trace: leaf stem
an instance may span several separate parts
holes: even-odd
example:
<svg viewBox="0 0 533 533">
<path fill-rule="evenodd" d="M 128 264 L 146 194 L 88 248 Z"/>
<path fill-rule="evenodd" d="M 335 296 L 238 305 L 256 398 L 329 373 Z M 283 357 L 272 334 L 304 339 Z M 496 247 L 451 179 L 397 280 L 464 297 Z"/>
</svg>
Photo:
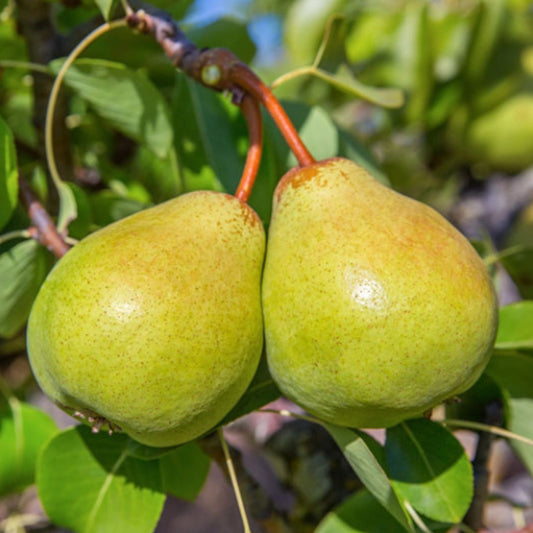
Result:
<svg viewBox="0 0 533 533">
<path fill-rule="evenodd" d="M 29 230 L 15 230 L 10 232 L 0 235 L 0 244 L 2 244 L 10 240 L 20 238 L 24 238 L 26 239 L 31 238 L 31 234 Z"/>
<path fill-rule="evenodd" d="M 224 437 L 222 427 L 217 429 L 218 434 L 225 458 L 226 465 L 228 470 L 231 481 L 239 510 L 244 529 L 244 533 L 251 533 L 251 532 L 243 502 L 239 486 L 234 467 L 228 447 L 227 443 Z"/>
<path fill-rule="evenodd" d="M 259 168 L 261 159 L 263 142 L 263 127 L 261 111 L 257 100 L 249 95 L 245 95 L 240 105 L 243 114 L 246 120 L 249 134 L 250 142 L 247 154 L 246 162 L 240 182 L 236 191 L 235 196 L 243 202 L 247 202 L 251 193 Z"/>
<path fill-rule="evenodd" d="M 109 23 L 105 23 L 94 30 L 81 41 L 73 50 L 66 59 L 58 73 L 51 90 L 46 113 L 45 130 L 45 148 L 48 165 L 52 179 L 59 192 L 62 181 L 57 168 L 53 147 L 53 118 L 60 88 L 66 73 L 68 69 L 77 57 L 95 40 L 103 34 L 113 29 L 126 25 L 126 20 L 122 19 Z"/>
<path fill-rule="evenodd" d="M 44 65 L 37 63 L 25 61 L 11 60 L 0 60 L 0 67 L 7 68 L 18 68 L 25 69 L 46 74 L 51 76 L 52 75 L 47 67 Z"/>
<path fill-rule="evenodd" d="M 518 441 L 533 446 L 533 440 L 523 436 L 504 429 L 497 426 L 489 425 L 478 422 L 454 419 L 443 419 L 441 424 L 450 426 L 487 432 L 509 439 Z"/>
<path fill-rule="evenodd" d="M 316 418 L 309 416 L 295 413 L 291 411 L 283 409 L 282 410 L 270 409 L 260 409 L 256 412 L 262 413 L 266 413 L 277 414 L 281 416 L 294 418 L 307 421 L 309 422 L 318 424 L 323 426 L 324 424 L 322 421 Z"/>
</svg>

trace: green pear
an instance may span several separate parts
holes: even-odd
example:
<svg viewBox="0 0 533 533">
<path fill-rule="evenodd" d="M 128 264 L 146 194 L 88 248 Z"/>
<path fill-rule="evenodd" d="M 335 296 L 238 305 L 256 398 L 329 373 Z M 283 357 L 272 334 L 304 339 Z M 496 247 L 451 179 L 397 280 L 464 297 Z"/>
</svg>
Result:
<svg viewBox="0 0 533 533">
<path fill-rule="evenodd" d="M 361 167 L 345 159 L 335 158 L 290 171 L 277 186 L 269 232 L 262 290 L 264 321 L 268 363 L 272 376 L 285 395 L 319 418 L 335 424 L 354 427 L 386 427 L 422 413 L 444 400 L 462 392 L 474 383 L 486 365 L 497 327 L 497 304 L 494 290 L 484 264 L 467 240 L 437 212 L 382 185 Z"/>
<path fill-rule="evenodd" d="M 259 362 L 263 341 L 260 286 L 265 240 L 262 224 L 253 210 L 235 197 L 221 193 L 205 191 L 190 193 L 130 216 L 93 233 L 78 244 L 61 259 L 45 281 L 34 304 L 28 324 L 28 348 L 31 366 L 42 389 L 61 406 L 122 430 L 141 443 L 153 446 L 171 446 L 191 440 L 209 430 L 229 412 L 249 385 Z"/>
<path fill-rule="evenodd" d="M 506 100 L 498 106 L 475 118 L 469 126 L 464 141 L 462 148 L 473 161 L 486 165 L 491 168 L 503 170 L 509 172 L 518 172 L 533 165 L 533 93 L 525 92 L 517 94 Z"/>
</svg>

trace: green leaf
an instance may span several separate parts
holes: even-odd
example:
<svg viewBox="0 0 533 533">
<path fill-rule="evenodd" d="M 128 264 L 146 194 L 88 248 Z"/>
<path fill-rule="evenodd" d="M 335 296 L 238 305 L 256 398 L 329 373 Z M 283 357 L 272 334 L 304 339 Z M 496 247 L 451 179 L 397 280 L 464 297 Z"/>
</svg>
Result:
<svg viewBox="0 0 533 533">
<path fill-rule="evenodd" d="M 137 201 L 132 200 L 119 195 L 112 191 L 108 190 L 104 190 L 96 194 L 89 196 L 90 206 L 94 221 L 97 226 L 105 226 L 111 223 L 142 210 L 147 206 Z"/>
<path fill-rule="evenodd" d="M 401 533 L 406 530 L 388 513 L 384 513 L 382 506 L 371 493 L 366 490 L 360 490 L 346 500 L 338 507 L 327 515 L 321 522 L 316 529 L 316 533 Z"/>
<path fill-rule="evenodd" d="M 52 439 L 44 449 L 38 461 L 37 480 L 40 499 L 48 516 L 57 525 L 81 533 L 152 533 L 160 516 L 165 498 L 162 488 L 161 472 L 157 461 L 145 461 L 129 457 L 128 451 L 129 438 L 125 435 L 117 434 L 110 436 L 104 433 L 92 434 L 90 429 L 83 425 L 62 432 Z"/>
<path fill-rule="evenodd" d="M 317 106 L 308 109 L 306 118 L 298 128 L 302 140 L 316 159 L 321 160 L 337 155 L 339 146 L 338 132 L 336 127 L 329 115 L 325 110 Z M 297 160 L 291 152 L 288 163 L 290 167 L 297 166 Z"/>
<path fill-rule="evenodd" d="M 256 50 L 254 42 L 249 35 L 246 22 L 231 18 L 222 18 L 202 27 L 195 26 L 186 32 L 189 39 L 200 49 L 207 47 L 220 47 L 230 49 L 243 63 L 249 63 L 253 60 Z"/>
<path fill-rule="evenodd" d="M 411 521 L 397 496 L 393 486 L 384 469 L 383 459 L 376 456 L 384 452 L 379 444 L 363 433 L 346 428 L 324 423 L 324 425 L 342 451 L 350 465 L 369 491 L 376 499 L 396 520 L 406 531 L 413 531 Z"/>
<path fill-rule="evenodd" d="M 159 91 L 148 78 L 139 72 L 133 71 L 122 64 L 98 59 L 79 59 L 66 71 L 65 84 L 90 103 L 95 112 L 105 119 L 115 128 L 126 135 L 145 144 L 159 157 L 166 157 L 173 141 L 173 132 L 166 102 Z M 61 58 L 50 63 L 51 72 L 57 73 L 63 62 Z"/>
<path fill-rule="evenodd" d="M 10 338 L 18 332 L 24 325 L 28 317 L 34 299 L 48 271 L 49 261 L 46 250 L 32 240 L 28 240 L 15 245 L 0 256 L 0 314 L 0 337 Z"/>
<path fill-rule="evenodd" d="M 187 190 L 211 188 L 219 189 L 223 188 L 230 193 L 234 193 L 242 173 L 244 161 L 239 155 L 236 149 L 238 135 L 231 114 L 235 117 L 238 113 L 237 109 L 230 108 L 219 96 L 187 79 L 180 82 L 174 95 L 172 110 L 176 133 L 177 152 L 185 170 L 185 186 Z"/>
<path fill-rule="evenodd" d="M 328 19 L 335 13 L 341 12 L 347 0 L 323 0 L 319 3 L 314 0 L 298 0 L 290 3 L 290 7 L 285 18 L 285 39 L 286 45 L 290 53 L 298 63 L 303 64 L 310 62 L 319 47 L 322 40 Z"/>
<path fill-rule="evenodd" d="M 69 224 L 77 218 L 77 206 L 76 199 L 72 190 L 66 182 L 61 182 L 58 184 L 59 206 L 59 210 L 57 224 L 57 228 L 59 232 L 66 232 Z"/>
<path fill-rule="evenodd" d="M 192 442 L 181 446 L 172 452 L 162 456 L 159 460 L 162 474 L 164 491 L 178 498 L 190 501 L 194 501 L 200 492 L 206 480 L 210 467 L 210 459 L 195 442 Z"/>
<path fill-rule="evenodd" d="M 378 164 L 368 148 L 367 148 L 348 133 L 340 129 L 339 134 L 339 148 L 338 155 L 341 157 L 345 157 L 365 168 L 373 177 L 385 185 L 390 186 L 390 182 L 384 172 L 379 168 Z"/>
<path fill-rule="evenodd" d="M 533 299 L 533 247 L 529 246 L 522 246 L 518 249 L 514 249 L 514 253 L 505 254 L 505 250 L 501 253 L 501 257 L 500 261 L 511 277 L 517 286 L 522 297 Z"/>
<path fill-rule="evenodd" d="M 533 301 L 522 301 L 504 307 L 500 309 L 499 318 L 499 324 L 495 347 L 496 350 L 533 350 Z"/>
<path fill-rule="evenodd" d="M 237 404 L 224 418 L 217 426 L 222 426 L 227 424 L 234 420 L 262 407 L 267 404 L 277 399 L 281 395 L 269 372 L 265 357 L 263 356 L 260 362 L 254 378 L 242 396 Z"/>
<path fill-rule="evenodd" d="M 36 461 L 41 448 L 57 431 L 56 424 L 43 412 L 11 397 L 9 403 L 0 408 L 0 474 L 0 496 L 22 490 L 34 482 Z"/>
<path fill-rule="evenodd" d="M 477 6 L 477 12 L 475 24 L 470 39 L 467 50 L 464 66 L 464 77 L 471 90 L 482 88 L 481 84 L 484 77 L 487 73 L 489 62 L 502 30 L 504 26 L 506 0 L 481 0 Z"/>
<path fill-rule="evenodd" d="M 433 76 L 434 64 L 431 47 L 431 31 L 429 26 L 428 7 L 427 2 L 410 2 L 402 13 L 401 21 L 394 37 L 392 51 L 394 58 L 395 81 L 402 87 L 408 90 L 409 95 L 406 112 L 410 120 L 425 119 L 425 111 L 432 93 L 434 81 Z"/>
<path fill-rule="evenodd" d="M 508 430 L 533 440 L 533 389 L 531 385 L 533 381 L 533 359 L 531 355 L 516 353 L 508 353 L 504 354 L 495 354 L 491 359 L 486 371 L 491 378 L 501 387 L 503 394 L 506 418 L 506 425 Z M 511 444 L 517 451 L 531 473 L 533 473 L 533 446 L 513 440 Z"/>
<path fill-rule="evenodd" d="M 80 187 L 72 183 L 68 183 L 68 186 L 72 191 L 76 205 L 77 211 L 77 217 L 68 225 L 68 235 L 76 239 L 81 239 L 87 235 L 91 230 L 93 222 L 89 198 L 90 194 Z"/>
<path fill-rule="evenodd" d="M 397 491 L 419 512 L 430 518 L 443 522 L 459 523 L 467 511 L 473 495 L 473 476 L 470 462 L 463 448 L 451 432 L 434 422 L 423 419 L 412 419 L 388 429 L 385 449 L 389 474 Z"/>
<path fill-rule="evenodd" d="M 0 229 L 4 226 L 9 219 L 17 203 L 18 187 L 18 177 L 16 155 L 13 136 L 9 128 L 0 116 Z"/>
<path fill-rule="evenodd" d="M 95 0 L 96 5 L 97 5 L 106 21 L 109 21 L 119 0 Z"/>
<path fill-rule="evenodd" d="M 339 90 L 377 105 L 388 108 L 396 108 L 401 107 L 404 103 L 404 96 L 402 91 L 396 88 L 382 88 L 369 86 L 361 82 L 355 77 L 350 69 L 347 65 L 341 65 L 335 73 L 331 74 L 320 69 L 312 70 L 311 74 L 329 83 Z"/>
</svg>

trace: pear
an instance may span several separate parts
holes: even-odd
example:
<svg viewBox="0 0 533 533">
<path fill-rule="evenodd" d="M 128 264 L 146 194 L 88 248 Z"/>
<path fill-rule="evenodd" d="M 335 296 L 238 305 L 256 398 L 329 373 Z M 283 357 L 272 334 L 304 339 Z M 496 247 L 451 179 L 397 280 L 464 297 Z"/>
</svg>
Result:
<svg viewBox="0 0 533 533">
<path fill-rule="evenodd" d="M 69 411 L 88 417 L 97 424 L 121 429 L 139 442 L 153 446 L 171 446 L 194 439 L 209 430 L 231 410 L 250 383 L 259 362 L 263 341 L 260 286 L 265 240 L 263 226 L 253 210 L 235 197 L 217 192 L 203 191 L 186 194 L 118 221 L 88 236 L 62 258 L 46 279 L 33 305 L 27 331 L 29 357 L 34 374 L 45 393 Z"/>
<path fill-rule="evenodd" d="M 533 92 L 522 92 L 517 94 L 475 118 L 469 125 L 461 148 L 471 160 L 494 169 L 517 173 L 533 165 Z"/>
<path fill-rule="evenodd" d="M 322 420 L 348 427 L 387 427 L 424 412 L 442 401 L 467 389 L 475 382 L 486 365 L 497 327 L 497 304 L 494 290 L 484 264 L 468 241 L 437 212 L 382 185 L 361 167 L 345 159 L 333 158 L 307 167 L 294 169 L 284 176 L 276 188 L 263 277 L 262 295 L 267 357 L 272 376 L 285 395 Z"/>
</svg>

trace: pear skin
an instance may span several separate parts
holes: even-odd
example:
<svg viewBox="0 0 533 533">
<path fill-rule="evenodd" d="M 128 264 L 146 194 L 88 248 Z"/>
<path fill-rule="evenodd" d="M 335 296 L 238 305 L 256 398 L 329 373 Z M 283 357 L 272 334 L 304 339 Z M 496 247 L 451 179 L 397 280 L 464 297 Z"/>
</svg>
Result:
<svg viewBox="0 0 533 533">
<path fill-rule="evenodd" d="M 471 387 L 487 364 L 497 327 L 497 303 L 493 286 L 484 264 L 465 237 L 432 208 L 397 193 L 379 183 L 363 168 L 345 159 L 335 158 L 291 171 L 282 178 L 275 192 L 263 280 L 262 294 L 267 357 L 272 376 L 285 395 L 319 418 L 335 424 L 352 427 L 387 427 L 423 412 Z"/>
<path fill-rule="evenodd" d="M 260 286 L 265 240 L 263 227 L 258 217 L 248 205 L 227 194 L 202 191 L 184 195 L 116 222 L 90 235 L 68 252 L 57 264 L 44 283 L 33 306 L 28 327 L 28 350 L 34 374 L 45 393 L 68 410 L 81 412 L 120 428 L 141 443 L 153 446 L 171 446 L 194 439 L 210 429 L 230 411 L 250 383 L 259 362 L 263 340 Z"/>
</svg>

